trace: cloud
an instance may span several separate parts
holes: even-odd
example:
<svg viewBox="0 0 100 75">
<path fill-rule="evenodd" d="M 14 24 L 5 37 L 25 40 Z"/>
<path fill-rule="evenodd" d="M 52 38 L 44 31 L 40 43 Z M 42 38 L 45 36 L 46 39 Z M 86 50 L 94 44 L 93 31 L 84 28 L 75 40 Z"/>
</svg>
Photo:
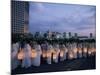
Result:
<svg viewBox="0 0 100 75">
<path fill-rule="evenodd" d="M 43 11 L 44 7 L 42 3 L 38 3 L 30 2 L 30 8 L 32 12 L 33 10 L 33 13 L 36 12 L 38 13 Z"/>
<path fill-rule="evenodd" d="M 45 3 L 30 3 L 30 18 L 29 16 L 30 20 L 29 19 L 30 23 L 29 21 L 30 25 L 30 30 L 31 32 L 40 31 L 44 31 L 48 30 L 62 32 L 77 32 L 81 34 L 84 34 L 82 33 L 87 34 L 85 33 L 89 34 L 91 32 L 95 33 L 96 17 L 96 10 L 95 6 L 81 5 L 63 4 L 65 5 L 61 4 Z M 35 29 L 32 29 L 33 28 Z"/>
</svg>

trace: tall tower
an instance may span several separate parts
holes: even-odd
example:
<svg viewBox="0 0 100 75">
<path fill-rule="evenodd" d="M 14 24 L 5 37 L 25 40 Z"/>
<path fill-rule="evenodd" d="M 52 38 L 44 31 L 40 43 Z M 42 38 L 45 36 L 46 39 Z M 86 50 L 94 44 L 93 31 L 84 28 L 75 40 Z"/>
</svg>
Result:
<svg viewBox="0 0 100 75">
<path fill-rule="evenodd" d="M 72 36 L 71 32 L 68 33 L 70 39 Z"/>
<path fill-rule="evenodd" d="M 78 34 L 76 33 L 74 33 L 74 38 L 77 38 L 78 36 Z"/>
<path fill-rule="evenodd" d="M 28 2 L 20 1 L 11 1 L 11 27 L 12 31 L 11 29 L 12 33 L 28 33 L 29 19 L 29 3 Z"/>
<path fill-rule="evenodd" d="M 91 32 L 90 34 L 90 38 L 93 38 L 93 34 Z"/>
</svg>

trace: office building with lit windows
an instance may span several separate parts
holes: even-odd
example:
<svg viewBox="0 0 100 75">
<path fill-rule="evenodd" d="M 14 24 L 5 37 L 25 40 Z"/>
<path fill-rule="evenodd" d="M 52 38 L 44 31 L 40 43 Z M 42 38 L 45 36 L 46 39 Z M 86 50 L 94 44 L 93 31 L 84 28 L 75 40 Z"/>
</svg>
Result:
<svg viewBox="0 0 100 75">
<path fill-rule="evenodd" d="M 29 19 L 29 3 L 28 2 L 20 1 L 11 1 L 11 13 L 12 11 L 11 16 L 11 25 L 12 29 L 11 27 L 12 31 L 11 29 L 12 33 L 28 33 Z"/>
</svg>

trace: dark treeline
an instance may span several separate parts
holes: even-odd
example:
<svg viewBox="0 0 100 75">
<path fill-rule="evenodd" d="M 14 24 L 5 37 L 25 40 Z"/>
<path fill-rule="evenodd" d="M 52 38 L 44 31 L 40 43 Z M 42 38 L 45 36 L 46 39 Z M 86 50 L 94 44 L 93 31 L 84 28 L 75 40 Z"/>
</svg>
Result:
<svg viewBox="0 0 100 75">
<path fill-rule="evenodd" d="M 90 38 L 85 39 L 73 38 L 60 38 L 58 39 L 54 38 L 52 39 L 48 38 L 50 39 L 46 38 L 38 38 L 32 37 L 34 36 L 30 34 L 27 36 L 24 35 L 24 36 L 19 35 L 21 36 L 18 35 L 20 34 L 16 35 L 12 34 L 12 38 L 11 39 L 12 43 L 19 42 L 25 42 L 30 43 L 31 41 L 35 41 L 36 43 L 41 44 L 45 42 L 47 42 L 51 44 L 56 43 L 60 44 L 64 44 L 68 42 L 69 43 L 74 43 L 72 42 L 81 43 L 88 42 L 89 43 L 96 42 L 96 40 L 94 39 L 88 39 Z"/>
</svg>

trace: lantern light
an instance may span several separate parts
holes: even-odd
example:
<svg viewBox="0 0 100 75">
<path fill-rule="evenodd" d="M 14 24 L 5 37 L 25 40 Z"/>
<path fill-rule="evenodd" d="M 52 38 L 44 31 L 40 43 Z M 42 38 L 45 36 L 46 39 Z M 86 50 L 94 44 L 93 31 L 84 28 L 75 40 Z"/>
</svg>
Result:
<svg viewBox="0 0 100 75">
<path fill-rule="evenodd" d="M 89 56 L 90 54 L 91 56 L 92 51 L 90 48 L 88 51 Z"/>
<path fill-rule="evenodd" d="M 74 57 L 74 55 L 71 51 L 69 54 L 69 59 L 73 59 Z"/>
<path fill-rule="evenodd" d="M 49 57 L 51 57 L 51 51 L 47 51 L 47 56 L 46 54 L 47 59 Z"/>
<path fill-rule="evenodd" d="M 31 53 L 31 57 L 34 58 L 37 56 L 37 53 L 35 49 L 32 49 Z"/>
<path fill-rule="evenodd" d="M 63 57 L 64 55 L 64 53 L 61 49 L 60 53 L 60 57 Z"/>
<path fill-rule="evenodd" d="M 22 60 L 24 58 L 24 54 L 23 50 L 19 50 L 21 51 L 18 53 L 18 60 Z"/>
<path fill-rule="evenodd" d="M 78 51 L 81 55 L 82 52 L 82 49 L 80 48 L 79 47 Z"/>
<path fill-rule="evenodd" d="M 56 59 L 57 57 L 56 53 L 53 53 L 53 59 Z"/>
<path fill-rule="evenodd" d="M 46 51 L 44 49 L 42 52 L 42 57 L 45 58 L 46 58 Z"/>
<path fill-rule="evenodd" d="M 87 53 L 87 48 L 84 48 L 83 51 L 85 53 Z"/>
<path fill-rule="evenodd" d="M 77 48 L 74 48 L 73 52 L 76 53 L 77 53 Z"/>
</svg>

